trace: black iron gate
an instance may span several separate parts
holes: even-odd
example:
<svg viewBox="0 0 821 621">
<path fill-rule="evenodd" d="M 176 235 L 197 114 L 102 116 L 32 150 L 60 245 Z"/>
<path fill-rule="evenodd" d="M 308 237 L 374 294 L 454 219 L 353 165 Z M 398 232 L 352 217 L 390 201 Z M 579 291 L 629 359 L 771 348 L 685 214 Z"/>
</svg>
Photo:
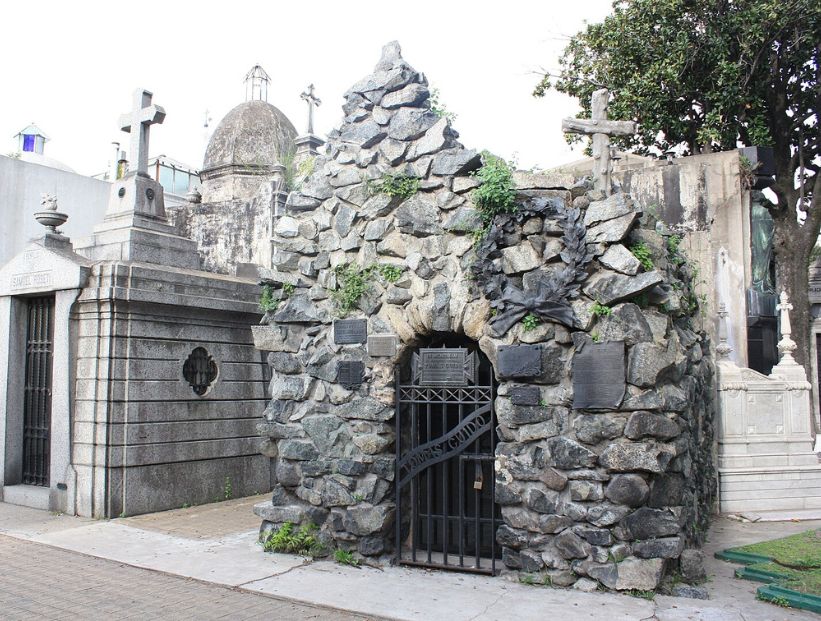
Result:
<svg viewBox="0 0 821 621">
<path fill-rule="evenodd" d="M 27 303 L 28 328 L 27 326 L 25 388 L 23 427 L 23 456 L 22 482 L 30 485 L 49 486 L 50 444 L 52 381 L 52 352 L 54 309 L 54 297 L 28 298 Z"/>
<path fill-rule="evenodd" d="M 408 370 L 396 368 L 396 448 L 397 462 L 396 485 L 396 556 L 398 563 L 492 574 L 496 573 L 497 546 L 494 533 L 500 520 L 499 508 L 494 501 L 495 428 L 493 371 L 489 362 L 480 352 L 462 348 L 426 348 L 414 353 Z"/>
</svg>

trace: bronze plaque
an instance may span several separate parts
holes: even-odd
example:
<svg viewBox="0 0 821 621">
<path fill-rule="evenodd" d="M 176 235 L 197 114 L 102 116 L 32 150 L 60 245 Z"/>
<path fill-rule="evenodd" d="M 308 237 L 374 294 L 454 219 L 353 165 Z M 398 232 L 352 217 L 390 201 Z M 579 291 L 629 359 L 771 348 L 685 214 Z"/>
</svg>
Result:
<svg viewBox="0 0 821 621">
<path fill-rule="evenodd" d="M 587 343 L 582 350 L 574 355 L 572 366 L 573 400 L 573 409 L 617 409 L 621 403 L 626 390 L 625 369 L 625 347 L 623 341 L 600 343 Z"/>
<path fill-rule="evenodd" d="M 396 354 L 397 348 L 397 337 L 392 334 L 381 334 L 369 336 L 367 340 L 367 347 L 369 355 L 375 357 L 392 357 Z"/>
<path fill-rule="evenodd" d="M 466 348 L 424 348 L 419 350 L 418 368 L 419 378 L 419 385 L 426 386 L 464 386 L 474 379 L 475 371 L 475 358 Z"/>
<path fill-rule="evenodd" d="M 363 383 L 364 367 L 363 361 L 339 361 L 337 369 L 337 382 L 345 388 L 349 390 L 353 390 L 359 387 Z"/>
<path fill-rule="evenodd" d="M 367 339 L 367 320 L 363 319 L 352 319 L 350 320 L 336 320 L 333 322 L 334 338 L 334 343 L 339 344 L 352 344 L 365 343 Z"/>
</svg>

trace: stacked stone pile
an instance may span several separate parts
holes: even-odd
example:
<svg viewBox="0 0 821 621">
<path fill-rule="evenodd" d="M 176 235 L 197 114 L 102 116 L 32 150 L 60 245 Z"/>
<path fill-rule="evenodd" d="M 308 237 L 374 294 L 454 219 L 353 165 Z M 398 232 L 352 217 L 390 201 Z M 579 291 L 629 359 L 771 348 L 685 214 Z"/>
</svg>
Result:
<svg viewBox="0 0 821 621">
<path fill-rule="evenodd" d="M 592 579 L 612 589 L 655 589 L 666 569 L 674 569 L 683 549 L 698 544 L 713 500 L 711 366 L 708 343 L 688 326 L 692 298 L 687 264 L 670 256 L 664 235 L 638 227 L 641 214 L 621 192 L 607 198 L 562 176 L 516 173 L 518 211 L 497 216 L 481 242 L 473 233 L 484 224 L 470 197 L 483 156 L 460 145 L 449 121 L 431 112 L 426 79 L 403 60 L 396 43 L 387 45 L 375 70 L 346 94 L 344 123 L 329 136 L 327 155 L 316 160 L 313 174 L 287 200 L 287 214 L 276 222 L 274 270 L 266 283 L 282 291 L 282 300 L 256 331 L 257 345 L 270 352 L 272 398 L 260 427 L 264 453 L 275 459 L 278 482 L 271 501 L 255 508 L 267 531 L 287 521 L 318 524 L 324 543 L 371 556 L 391 552 L 394 517 L 394 366 L 433 333 L 459 333 L 475 340 L 493 364 L 498 382 L 496 496 L 505 523 L 496 532 L 504 564 L 511 572 L 544 572 L 559 586 Z M 386 279 L 373 270 L 351 316 L 366 319 L 368 335 L 396 335 L 396 353 L 373 353 L 363 343 L 339 344 L 334 340 L 333 321 L 339 317 L 340 266 L 395 266 L 399 278 Z M 624 361 L 613 404 L 580 407 L 573 373 L 576 357 L 615 344 Z M 387 176 L 416 179 L 417 191 L 406 198 L 378 191 Z M 364 372 L 360 386 L 340 381 L 339 363 L 362 361 Z M 643 266 L 627 248 L 640 241 L 652 253 L 653 266 Z M 520 320 L 533 314 L 535 327 Z"/>
</svg>

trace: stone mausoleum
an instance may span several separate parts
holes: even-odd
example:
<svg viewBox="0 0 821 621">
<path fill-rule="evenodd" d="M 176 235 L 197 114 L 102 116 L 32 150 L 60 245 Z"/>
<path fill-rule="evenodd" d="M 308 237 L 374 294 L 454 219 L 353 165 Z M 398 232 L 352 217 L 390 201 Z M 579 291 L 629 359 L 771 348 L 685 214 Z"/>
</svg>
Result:
<svg viewBox="0 0 821 621">
<path fill-rule="evenodd" d="M 272 500 L 255 507 L 266 532 L 286 522 L 316 524 L 324 543 L 369 557 L 389 555 L 400 563 L 481 572 L 543 572 L 558 586 L 591 579 L 614 589 L 653 589 L 689 547 L 700 545 L 717 491 L 713 459 L 713 364 L 706 334 L 694 330 L 693 269 L 617 184 L 574 180 L 562 175 L 514 174 L 516 211 L 482 212 L 470 199 L 482 176 L 473 174 L 494 159 L 462 146 L 449 120 L 431 112 L 427 80 L 403 60 L 397 43 L 387 45 L 374 71 L 346 92 L 343 123 L 328 137 L 327 154 L 316 158 L 313 173 L 289 197 L 275 228 L 272 268 L 263 283 L 277 301 L 254 332 L 255 346 L 269 354 L 271 399 L 259 430 L 274 461 L 275 485 Z M 641 262 L 626 248 L 642 243 L 649 255 Z"/>
</svg>

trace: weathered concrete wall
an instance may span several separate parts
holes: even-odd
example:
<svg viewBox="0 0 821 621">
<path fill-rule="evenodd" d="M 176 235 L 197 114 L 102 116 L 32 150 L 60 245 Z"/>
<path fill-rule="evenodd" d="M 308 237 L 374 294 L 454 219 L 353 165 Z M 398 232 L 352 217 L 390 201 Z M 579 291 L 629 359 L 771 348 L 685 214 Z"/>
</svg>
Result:
<svg viewBox="0 0 821 621">
<path fill-rule="evenodd" d="M 200 257 L 200 269 L 225 274 L 235 274 L 238 264 L 249 263 L 261 266 L 271 265 L 274 218 L 279 204 L 284 202 L 284 194 L 276 191 L 276 181 L 261 182 L 257 179 L 256 195 L 251 200 L 235 199 L 218 202 L 188 203 L 168 211 L 168 215 L 180 235 L 196 241 Z"/>
<path fill-rule="evenodd" d="M 649 217 L 662 222 L 674 232 L 683 235 L 682 247 L 690 261 L 699 267 L 697 292 L 706 296 L 702 314 L 698 319 L 700 328 L 705 329 L 714 340 L 717 333 L 716 313 L 720 302 L 726 303 L 729 318 L 728 342 L 733 349 L 732 360 L 742 367 L 748 366 L 747 354 L 746 291 L 751 282 L 750 209 L 750 192 L 742 184 L 739 152 L 734 151 L 677 158 L 672 163 L 658 162 L 651 166 L 618 171 L 613 175 L 621 181 L 624 191 L 632 196 Z"/>
<path fill-rule="evenodd" d="M 270 490 L 271 460 L 259 454 L 259 443 L 253 428 L 264 407 L 269 373 L 262 357 L 252 344 L 249 325 L 259 320 L 256 311 L 257 288 L 254 283 L 159 267 L 98 263 L 74 309 L 73 320 L 76 324 L 76 379 L 74 397 L 72 462 L 76 471 L 76 514 L 100 517 L 130 515 L 223 499 L 228 486 L 234 497 Z M 204 347 L 217 365 L 217 376 L 205 394 L 198 397 L 183 375 L 183 366 L 195 347 Z"/>
<path fill-rule="evenodd" d="M 109 200 L 110 184 L 105 181 L 0 155 L 0 206 L 3 224 L 0 228 L 0 267 L 21 251 L 29 241 L 42 235 L 42 227 L 33 219 L 33 213 L 40 210 L 41 193 L 52 193 L 58 197 L 59 211 L 69 214 L 69 221 L 60 228 L 67 236 L 76 238 L 90 235 L 94 225 L 102 221 Z"/>
</svg>

